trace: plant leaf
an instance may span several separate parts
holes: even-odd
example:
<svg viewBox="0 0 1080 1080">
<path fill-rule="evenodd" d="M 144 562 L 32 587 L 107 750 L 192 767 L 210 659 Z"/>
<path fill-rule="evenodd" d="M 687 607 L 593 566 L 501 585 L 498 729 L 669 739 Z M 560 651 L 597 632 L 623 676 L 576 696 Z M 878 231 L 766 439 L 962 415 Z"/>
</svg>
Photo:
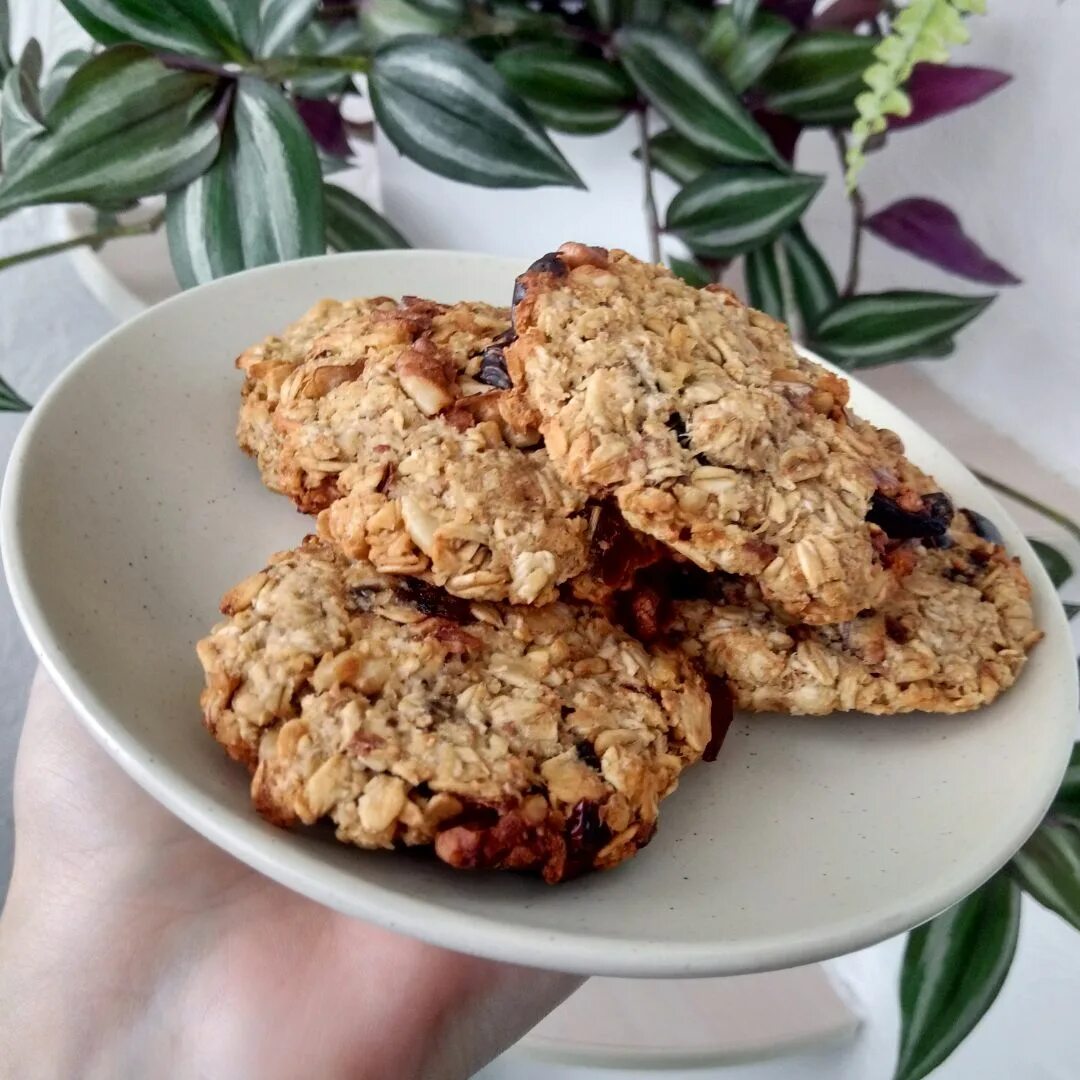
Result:
<svg viewBox="0 0 1080 1080">
<path fill-rule="evenodd" d="M 26 412 L 32 410 L 32 405 L 19 395 L 4 379 L 0 378 L 0 412 Z"/>
<path fill-rule="evenodd" d="M 927 347 L 949 338 L 988 307 L 994 296 L 959 296 L 940 293 L 898 290 L 841 299 L 819 319 L 809 345 L 849 371 L 925 354 Z"/>
<path fill-rule="evenodd" d="M 758 12 L 744 32 L 740 33 L 730 7 L 716 8 L 702 51 L 705 56 L 718 66 L 733 89 L 741 93 L 756 82 L 774 60 L 795 31 L 787 20 L 767 12 Z"/>
<path fill-rule="evenodd" d="M 1055 818 L 1064 818 L 1080 826 L 1080 741 L 1073 745 L 1068 764 L 1053 803 L 1049 816 Z"/>
<path fill-rule="evenodd" d="M 791 116 L 806 124 L 848 124 L 855 116 L 855 98 L 862 88 L 862 73 L 872 61 L 877 38 L 836 30 L 809 33 L 798 36 L 786 46 L 761 80 L 765 107 L 771 111 Z"/>
<path fill-rule="evenodd" d="M 758 0 L 731 0 L 730 7 L 737 26 L 740 32 L 745 32 L 753 19 L 758 6 Z"/>
<path fill-rule="evenodd" d="M 0 76 L 5 76 L 13 65 L 10 41 L 10 16 L 8 0 L 0 0 Z"/>
<path fill-rule="evenodd" d="M 186 16 L 223 50 L 225 54 L 236 60 L 246 59 L 246 51 L 254 49 L 258 42 L 259 24 L 256 0 L 165 0 L 165 7 L 170 3 L 177 11 Z M 86 0 L 81 1 L 88 6 L 93 6 Z M 125 5 L 132 0 L 121 0 Z"/>
<path fill-rule="evenodd" d="M 785 255 L 795 301 L 806 333 L 810 334 L 823 313 L 836 303 L 839 293 L 833 276 L 824 258 L 808 236 L 801 223 L 796 223 L 780 237 L 779 243 Z"/>
<path fill-rule="evenodd" d="M 964 231 L 956 214 L 942 203 L 924 197 L 913 197 L 897 201 L 866 219 L 864 227 L 887 242 L 956 275 L 972 280 L 995 285 L 1019 284 L 1020 280 L 1002 265 L 989 257 Z"/>
<path fill-rule="evenodd" d="M 418 35 L 437 35 L 449 33 L 454 25 L 446 19 L 431 15 L 402 0 L 374 0 L 363 7 L 360 24 L 374 47 L 380 47 L 405 36 Z"/>
<path fill-rule="evenodd" d="M 259 7 L 259 39 L 258 52 L 260 56 L 272 56 L 284 53 L 311 19 L 318 4 L 318 0 L 261 0 Z"/>
<path fill-rule="evenodd" d="M 324 253 L 325 233 L 322 199 L 317 196 L 323 184 L 316 149 L 295 110 L 277 89 L 257 78 L 240 79 L 232 116 L 237 139 L 233 181 L 239 212 L 245 267 L 250 267 Z"/>
<path fill-rule="evenodd" d="M 230 124 L 223 135 L 221 151 L 211 167 L 184 187 L 169 193 L 166 204 L 166 227 L 171 259 L 179 284 L 185 289 L 243 270 L 245 263 L 239 217 L 232 177 L 237 155 L 236 135 Z"/>
<path fill-rule="evenodd" d="M 900 983 L 901 1025 L 900 1050 L 894 1080 L 920 1080 L 938 1067 L 971 1032 L 999 994 L 1014 957 L 1019 930 L 1021 895 L 1016 883 L 1006 874 L 1001 872 L 975 892 L 932 921 L 912 931 L 905 950 Z"/>
<path fill-rule="evenodd" d="M 666 129 L 650 139 L 649 145 L 651 164 L 681 184 L 687 184 L 706 172 L 716 168 L 723 163 L 672 129 Z M 640 150 L 634 150 L 634 156 L 640 159 Z"/>
<path fill-rule="evenodd" d="M 861 24 L 875 19 L 882 9 L 882 0 L 837 0 L 811 20 L 811 26 L 816 29 L 828 29 L 839 28 L 852 30 Z"/>
<path fill-rule="evenodd" d="M 44 113 L 48 117 L 56 103 L 62 95 L 68 83 L 78 69 L 91 59 L 91 53 L 81 49 L 75 49 L 67 52 L 60 56 L 50 70 L 44 82 L 41 96 Z"/>
<path fill-rule="evenodd" d="M 1044 822 L 1011 862 L 1012 873 L 1025 891 L 1040 903 L 1066 920 L 1076 929 L 1080 930 L 1080 831 L 1075 824 Z"/>
<path fill-rule="evenodd" d="M 498 73 L 460 43 L 431 37 L 404 38 L 378 52 L 369 81 L 372 103 L 381 128 L 400 151 L 432 172 L 460 181 L 488 187 L 534 187 L 548 184 L 584 187 L 580 179 L 518 97 L 512 93 Z"/>
<path fill-rule="evenodd" d="M 888 116 L 888 127 L 890 131 L 923 123 L 939 116 L 975 103 L 1011 81 L 1012 75 L 998 70 L 973 66 L 948 65 L 923 62 L 916 64 L 905 88 L 910 101 L 910 112 L 905 116 Z"/>
<path fill-rule="evenodd" d="M 321 192 L 323 182 L 316 150 L 298 115 L 280 91 L 260 79 L 246 77 L 239 80 L 230 124 L 216 166 L 167 200 L 167 225 L 173 263 L 182 286 L 189 287 L 247 268 L 323 253 L 326 248 L 323 199 L 312 194 Z"/>
<path fill-rule="evenodd" d="M 1071 621 L 1077 614 L 1080 614 L 1080 604 L 1067 602 L 1063 602 L 1063 606 L 1067 620 Z"/>
<path fill-rule="evenodd" d="M 327 244 L 336 251 L 409 248 L 409 243 L 395 228 L 365 202 L 350 192 L 331 184 L 324 184 Z"/>
<path fill-rule="evenodd" d="M 798 29 L 805 29 L 811 17 L 816 0 L 761 0 L 761 7 L 782 16 Z"/>
<path fill-rule="evenodd" d="M 30 39 L 17 65 L 11 68 L 4 80 L 0 101 L 0 160 L 8 172 L 17 169 L 23 156 L 34 140 L 46 130 L 43 107 L 39 97 L 38 84 L 41 68 L 42 56 L 40 47 L 36 39 Z"/>
<path fill-rule="evenodd" d="M 702 288 L 711 283 L 711 278 L 707 270 L 695 260 L 689 259 L 684 259 L 672 256 L 668 259 L 671 270 L 680 278 L 688 284 L 696 288 Z"/>
<path fill-rule="evenodd" d="M 745 262 L 745 272 L 748 294 L 751 306 L 781 320 L 785 318 L 785 307 L 783 283 L 775 245 L 770 244 L 746 253 Z"/>
<path fill-rule="evenodd" d="M 634 99 L 634 87 L 619 68 L 601 59 L 583 56 L 563 46 L 547 43 L 523 45 L 505 50 L 497 56 L 494 66 L 510 86 L 548 127 L 567 132 L 586 134 L 609 130 L 623 119 Z"/>
<path fill-rule="evenodd" d="M 151 48 L 187 55 L 216 58 L 228 58 L 230 54 L 226 49 L 170 0 L 61 0 L 69 13 L 97 41 L 106 46 L 121 45 L 133 41 Z"/>
<path fill-rule="evenodd" d="M 1043 541 L 1029 537 L 1028 540 L 1047 572 L 1054 586 L 1058 588 L 1073 575 L 1073 568 L 1067 557 L 1055 547 Z"/>
<path fill-rule="evenodd" d="M 624 28 L 615 35 L 615 42 L 619 56 L 638 88 L 676 130 L 701 148 L 730 163 L 771 163 L 787 169 L 765 132 L 754 122 L 730 87 L 690 47 L 666 32 L 654 29 Z"/>
<path fill-rule="evenodd" d="M 326 99 L 311 99 L 300 97 L 293 97 L 293 105 L 320 151 L 333 157 L 347 158 L 351 152 L 347 137 L 345 122 L 338 104 Z"/>
<path fill-rule="evenodd" d="M 428 14 L 459 21 L 465 11 L 465 0 L 411 0 L 414 6 Z"/>
<path fill-rule="evenodd" d="M 49 116 L 50 132 L 35 139 L 0 183 L 0 214 L 25 205 L 53 202 L 80 201 L 114 206 L 184 185 L 207 168 L 217 154 L 221 135 L 212 110 L 214 79 L 207 74 L 171 69 L 137 45 L 113 48 L 95 57 L 75 73 Z"/>
<path fill-rule="evenodd" d="M 800 217 L 822 186 L 824 177 L 796 173 L 782 174 L 768 168 L 724 166 L 698 177 L 677 194 L 668 208 L 666 227 L 685 242 L 695 253 L 716 258 L 729 258 L 761 246 L 773 239 Z"/>
</svg>

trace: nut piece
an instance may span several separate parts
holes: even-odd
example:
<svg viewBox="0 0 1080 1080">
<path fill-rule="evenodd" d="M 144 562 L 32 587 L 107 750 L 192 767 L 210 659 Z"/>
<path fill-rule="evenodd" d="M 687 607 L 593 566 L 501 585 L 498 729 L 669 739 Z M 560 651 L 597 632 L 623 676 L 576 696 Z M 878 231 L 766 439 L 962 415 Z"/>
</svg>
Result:
<svg viewBox="0 0 1080 1080">
<path fill-rule="evenodd" d="M 456 395 L 456 374 L 452 362 L 438 351 L 430 339 L 421 339 L 399 357 L 396 364 L 398 376 L 402 387 L 426 416 L 434 416 L 452 403 Z"/>
</svg>

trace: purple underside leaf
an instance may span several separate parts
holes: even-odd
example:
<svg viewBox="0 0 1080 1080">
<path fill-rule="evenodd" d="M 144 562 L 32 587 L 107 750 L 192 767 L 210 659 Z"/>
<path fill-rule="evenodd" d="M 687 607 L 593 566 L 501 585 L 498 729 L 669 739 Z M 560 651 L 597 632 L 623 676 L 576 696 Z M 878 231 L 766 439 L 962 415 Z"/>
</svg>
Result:
<svg viewBox="0 0 1080 1080">
<path fill-rule="evenodd" d="M 862 23 L 875 18 L 882 10 L 882 0 L 836 0 L 830 6 L 813 18 L 812 24 L 814 29 L 852 29 Z"/>
<path fill-rule="evenodd" d="M 813 12 L 814 0 L 761 0 L 760 7 L 786 18 L 790 22 L 798 29 L 805 29 Z"/>
<path fill-rule="evenodd" d="M 956 214 L 942 203 L 927 198 L 913 197 L 897 201 L 864 221 L 867 229 L 887 242 L 956 275 L 975 281 L 996 285 L 1020 284 L 1020 279 L 986 254 L 976 242 L 966 235 Z"/>
<path fill-rule="evenodd" d="M 967 66 L 955 66 L 927 63 L 918 63 L 905 87 L 913 106 L 908 117 L 889 117 L 889 130 L 908 127 L 928 121 L 936 117 L 973 104 L 1002 87 L 1013 78 L 1010 74 L 995 69 Z"/>
<path fill-rule="evenodd" d="M 294 103 L 297 111 L 317 145 L 326 153 L 340 157 L 348 157 L 351 152 L 347 138 L 345 123 L 337 104 L 329 100 L 320 100 L 296 97 Z"/>
<path fill-rule="evenodd" d="M 794 119 L 760 108 L 753 111 L 752 116 L 757 123 L 769 136 L 778 153 L 788 162 L 793 162 L 798 139 L 803 129 L 803 125 Z"/>
</svg>

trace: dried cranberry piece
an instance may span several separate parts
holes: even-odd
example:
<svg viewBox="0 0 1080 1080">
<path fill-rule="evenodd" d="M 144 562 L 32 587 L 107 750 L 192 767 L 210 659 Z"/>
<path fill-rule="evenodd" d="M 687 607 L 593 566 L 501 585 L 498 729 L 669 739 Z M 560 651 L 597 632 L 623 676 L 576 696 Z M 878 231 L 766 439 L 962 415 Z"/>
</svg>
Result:
<svg viewBox="0 0 1080 1080">
<path fill-rule="evenodd" d="M 892 539 L 941 538 L 947 531 L 953 515 L 953 506 L 951 500 L 944 493 L 938 492 L 928 494 L 922 497 L 922 507 L 917 511 L 906 510 L 895 500 L 877 491 L 872 498 L 867 520 L 877 525 Z"/>
<path fill-rule="evenodd" d="M 983 515 L 968 508 L 963 508 L 960 512 L 964 514 L 973 532 L 982 539 L 995 544 L 1004 545 L 1003 537 L 996 525 L 989 519 Z"/>
<path fill-rule="evenodd" d="M 503 347 L 493 345 L 488 347 L 483 351 L 481 364 L 477 377 L 478 381 L 499 389 L 507 390 L 513 386 L 508 372 Z"/>
<path fill-rule="evenodd" d="M 734 718 L 734 699 L 726 679 L 715 675 L 708 675 L 706 680 L 711 699 L 711 736 L 703 754 L 703 760 L 707 762 L 715 761 Z"/>
<path fill-rule="evenodd" d="M 396 596 L 402 601 L 411 605 L 425 615 L 443 618 L 459 623 L 472 621 L 471 605 L 466 600 L 452 596 L 442 589 L 416 578 L 404 577 L 395 590 Z"/>
<path fill-rule="evenodd" d="M 551 273 L 559 277 L 567 275 L 567 267 L 556 252 L 549 252 L 532 263 L 528 269 L 527 273 Z"/>
<path fill-rule="evenodd" d="M 598 803 L 587 800 L 581 800 L 573 808 L 567 820 L 566 833 L 573 854 L 582 854 L 599 849 L 608 839 L 609 831 L 601 821 Z"/>
<path fill-rule="evenodd" d="M 586 740 L 580 740 L 574 745 L 579 759 L 585 764 L 599 772 L 600 766 L 600 760 L 592 743 Z"/>
</svg>

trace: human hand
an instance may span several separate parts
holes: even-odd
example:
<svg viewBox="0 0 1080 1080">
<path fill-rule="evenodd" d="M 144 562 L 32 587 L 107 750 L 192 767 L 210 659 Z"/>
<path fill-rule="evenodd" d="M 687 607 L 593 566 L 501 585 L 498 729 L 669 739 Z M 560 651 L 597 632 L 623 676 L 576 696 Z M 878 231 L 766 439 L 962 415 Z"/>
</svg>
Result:
<svg viewBox="0 0 1080 1080">
<path fill-rule="evenodd" d="M 311 1077 L 339 1080 L 467 1077 L 523 1034 L 580 984 L 576 977 L 520 968 L 447 952 L 330 911 L 277 885 L 214 847 L 142 793 L 90 738 L 49 679 L 39 671 L 31 693 L 15 777 L 16 860 L 8 899 L 0 923 L 0 1061 L 19 1078 L 168 1076 L 233 1080 Z"/>
</svg>

